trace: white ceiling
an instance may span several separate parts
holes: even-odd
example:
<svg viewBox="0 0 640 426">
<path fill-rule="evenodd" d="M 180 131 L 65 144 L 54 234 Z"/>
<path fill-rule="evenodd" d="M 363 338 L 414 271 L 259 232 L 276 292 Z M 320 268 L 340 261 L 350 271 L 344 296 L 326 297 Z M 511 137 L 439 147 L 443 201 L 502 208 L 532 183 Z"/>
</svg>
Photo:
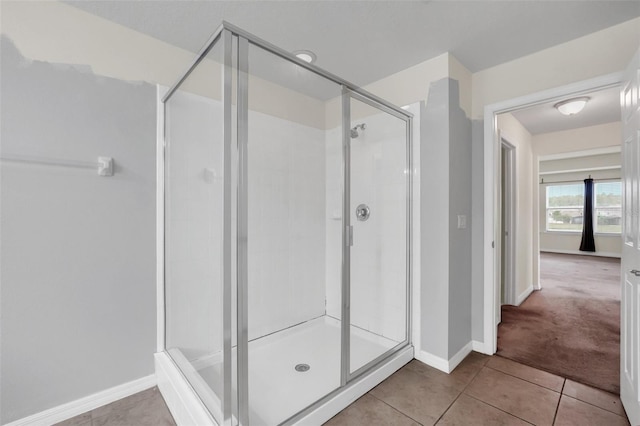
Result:
<svg viewBox="0 0 640 426">
<path fill-rule="evenodd" d="M 590 99 L 583 110 L 578 114 L 571 116 L 562 115 L 554 106 L 559 100 L 552 101 L 512 112 L 512 114 L 532 135 L 573 129 L 618 121 L 621 119 L 620 96 L 620 91 L 618 87 L 607 89 L 586 94 Z"/>
<path fill-rule="evenodd" d="M 611 26 L 640 16 L 640 1 L 348 1 L 299 0 L 295 1 L 187 1 L 171 0 L 109 1 L 65 0 L 71 5 L 182 48 L 196 52 L 224 19 L 286 50 L 309 49 L 318 55 L 317 65 L 357 85 L 362 86 L 449 51 L 472 72 L 478 71 Z"/>
<path fill-rule="evenodd" d="M 307 49 L 317 53 L 317 65 L 357 85 L 362 86 L 449 51 L 473 73 L 617 24 L 640 16 L 640 1 L 401 1 L 339 1 L 323 0 L 263 1 L 115 0 L 100 1 L 62 0 L 76 7 L 182 48 L 197 52 L 224 19 L 288 51 Z M 566 118 L 546 104 L 513 114 L 534 134 L 568 128 L 568 124 L 592 125 L 614 120 L 613 96 L 595 96 L 583 114 Z"/>
</svg>

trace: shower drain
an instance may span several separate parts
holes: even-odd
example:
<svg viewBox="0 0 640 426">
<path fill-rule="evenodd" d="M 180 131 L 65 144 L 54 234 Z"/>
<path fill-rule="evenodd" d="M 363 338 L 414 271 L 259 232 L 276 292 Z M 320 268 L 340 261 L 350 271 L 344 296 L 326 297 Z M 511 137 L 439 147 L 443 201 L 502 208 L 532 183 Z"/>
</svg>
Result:
<svg viewBox="0 0 640 426">
<path fill-rule="evenodd" d="M 299 364 L 295 366 L 295 370 L 299 372 L 305 372 L 309 370 L 310 368 L 311 367 L 307 364 Z"/>
</svg>

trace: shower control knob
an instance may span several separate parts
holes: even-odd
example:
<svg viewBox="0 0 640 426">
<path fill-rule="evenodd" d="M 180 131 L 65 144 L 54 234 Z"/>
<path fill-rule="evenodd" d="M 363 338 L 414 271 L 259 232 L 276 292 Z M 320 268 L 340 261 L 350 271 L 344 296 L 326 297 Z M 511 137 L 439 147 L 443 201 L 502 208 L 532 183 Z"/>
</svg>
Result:
<svg viewBox="0 0 640 426">
<path fill-rule="evenodd" d="M 360 204 L 356 209 L 356 217 L 358 221 L 367 221 L 370 215 L 370 211 L 369 207 L 365 204 Z"/>
</svg>

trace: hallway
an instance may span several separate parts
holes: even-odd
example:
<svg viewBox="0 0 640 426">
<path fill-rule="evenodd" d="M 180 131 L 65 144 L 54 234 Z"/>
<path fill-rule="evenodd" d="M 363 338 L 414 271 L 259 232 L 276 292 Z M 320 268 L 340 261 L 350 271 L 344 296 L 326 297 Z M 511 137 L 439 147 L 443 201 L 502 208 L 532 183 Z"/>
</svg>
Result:
<svg viewBox="0 0 640 426">
<path fill-rule="evenodd" d="M 502 306 L 502 321 L 498 328 L 498 355 L 537 368 L 614 393 L 619 393 L 620 327 L 620 260 L 613 258 L 545 253 L 540 253 L 542 291 L 535 291 L 519 306 Z"/>
</svg>

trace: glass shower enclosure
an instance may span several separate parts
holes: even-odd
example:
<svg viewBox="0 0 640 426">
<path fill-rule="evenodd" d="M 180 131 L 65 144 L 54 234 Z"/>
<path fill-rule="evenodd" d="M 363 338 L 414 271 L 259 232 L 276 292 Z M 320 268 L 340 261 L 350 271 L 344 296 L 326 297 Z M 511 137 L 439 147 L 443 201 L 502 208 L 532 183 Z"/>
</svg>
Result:
<svg viewBox="0 0 640 426">
<path fill-rule="evenodd" d="M 232 25 L 223 23 L 184 75 L 164 96 L 160 105 L 164 133 L 159 144 L 159 227 L 160 293 L 163 304 L 159 350 L 186 386 L 172 390 L 161 380 L 160 387 L 170 406 L 190 392 L 212 421 L 221 425 L 263 425 L 290 424 L 306 419 L 327 419 L 326 404 L 340 410 L 340 396 L 349 390 L 362 393 L 382 379 L 378 373 L 386 365 L 386 376 L 412 358 L 410 313 L 411 281 L 411 114 Z"/>
</svg>

